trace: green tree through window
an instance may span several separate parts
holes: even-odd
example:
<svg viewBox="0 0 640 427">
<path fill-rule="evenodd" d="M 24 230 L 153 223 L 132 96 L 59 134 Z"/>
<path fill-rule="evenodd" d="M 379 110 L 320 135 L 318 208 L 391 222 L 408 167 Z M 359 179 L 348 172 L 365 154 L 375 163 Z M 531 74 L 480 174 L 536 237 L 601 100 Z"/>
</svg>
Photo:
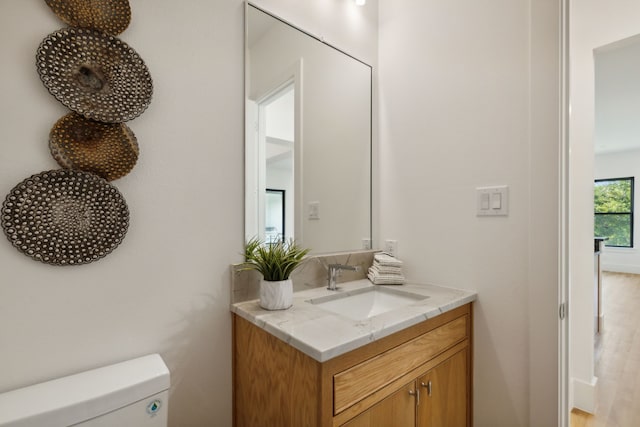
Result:
<svg viewBox="0 0 640 427">
<path fill-rule="evenodd" d="M 606 246 L 621 247 L 633 247 L 633 205 L 634 177 L 628 178 L 604 179 L 595 181 L 594 192 L 595 224 L 594 235 L 598 237 L 607 237 Z"/>
</svg>

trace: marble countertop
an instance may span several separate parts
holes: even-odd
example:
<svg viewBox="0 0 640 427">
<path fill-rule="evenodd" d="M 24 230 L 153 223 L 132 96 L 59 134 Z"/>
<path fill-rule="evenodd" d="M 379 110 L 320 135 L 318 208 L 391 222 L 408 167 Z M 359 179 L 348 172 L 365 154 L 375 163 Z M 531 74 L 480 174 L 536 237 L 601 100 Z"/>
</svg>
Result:
<svg viewBox="0 0 640 427">
<path fill-rule="evenodd" d="M 338 293 L 347 293 L 381 285 L 374 285 L 367 279 L 338 284 L 338 291 L 331 291 L 324 288 L 315 288 L 294 293 L 294 301 L 291 309 L 276 311 L 263 310 L 256 299 L 231 305 L 231 311 L 249 321 L 318 361 L 323 362 L 421 322 L 476 300 L 477 294 L 471 291 L 432 285 L 420 284 L 390 285 L 386 287 L 429 297 L 403 307 L 380 314 L 364 320 L 355 320 L 323 309 L 307 301 Z"/>
</svg>

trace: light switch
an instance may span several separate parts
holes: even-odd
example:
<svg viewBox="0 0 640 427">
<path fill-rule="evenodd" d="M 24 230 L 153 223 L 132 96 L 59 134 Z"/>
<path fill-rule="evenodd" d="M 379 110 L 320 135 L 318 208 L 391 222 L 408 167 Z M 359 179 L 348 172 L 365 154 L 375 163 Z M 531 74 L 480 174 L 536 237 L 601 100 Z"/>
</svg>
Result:
<svg viewBox="0 0 640 427">
<path fill-rule="evenodd" d="M 480 195 L 481 199 L 481 205 L 480 209 L 483 210 L 488 210 L 490 207 L 490 194 L 486 193 L 483 193 Z"/>
<path fill-rule="evenodd" d="M 491 193 L 491 209 L 497 210 L 501 209 L 502 205 L 502 197 L 501 193 Z"/>
<path fill-rule="evenodd" d="M 477 205 L 476 210 L 477 216 L 508 216 L 508 186 L 504 185 L 503 186 L 487 187 L 480 187 L 476 188 L 477 200 Z"/>
</svg>

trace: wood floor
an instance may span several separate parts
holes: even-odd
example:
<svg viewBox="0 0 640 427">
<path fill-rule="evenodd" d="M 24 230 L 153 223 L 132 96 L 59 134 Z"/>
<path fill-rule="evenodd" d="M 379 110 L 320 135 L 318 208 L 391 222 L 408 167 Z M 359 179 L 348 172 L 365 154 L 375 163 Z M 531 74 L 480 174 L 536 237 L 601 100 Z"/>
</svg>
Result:
<svg viewBox="0 0 640 427">
<path fill-rule="evenodd" d="M 617 273 L 603 273 L 603 301 L 604 329 L 596 338 L 595 360 L 596 364 L 595 373 L 598 378 L 597 397 L 595 415 L 590 415 L 580 411 L 574 411 L 571 415 L 571 427 L 631 427 L 640 426 L 640 275 Z"/>
</svg>

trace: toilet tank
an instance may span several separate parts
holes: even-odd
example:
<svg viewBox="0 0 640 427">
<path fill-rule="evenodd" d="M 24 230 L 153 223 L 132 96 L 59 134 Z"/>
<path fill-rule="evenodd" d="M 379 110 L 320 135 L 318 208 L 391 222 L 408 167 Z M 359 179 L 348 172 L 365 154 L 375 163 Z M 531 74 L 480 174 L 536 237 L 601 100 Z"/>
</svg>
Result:
<svg viewBox="0 0 640 427">
<path fill-rule="evenodd" d="M 63 427 L 72 426 L 95 427 L 167 427 L 168 393 L 170 382 L 170 373 L 159 354 L 154 354 L 116 364 L 30 386 L 0 394 L 0 427 Z"/>
</svg>

